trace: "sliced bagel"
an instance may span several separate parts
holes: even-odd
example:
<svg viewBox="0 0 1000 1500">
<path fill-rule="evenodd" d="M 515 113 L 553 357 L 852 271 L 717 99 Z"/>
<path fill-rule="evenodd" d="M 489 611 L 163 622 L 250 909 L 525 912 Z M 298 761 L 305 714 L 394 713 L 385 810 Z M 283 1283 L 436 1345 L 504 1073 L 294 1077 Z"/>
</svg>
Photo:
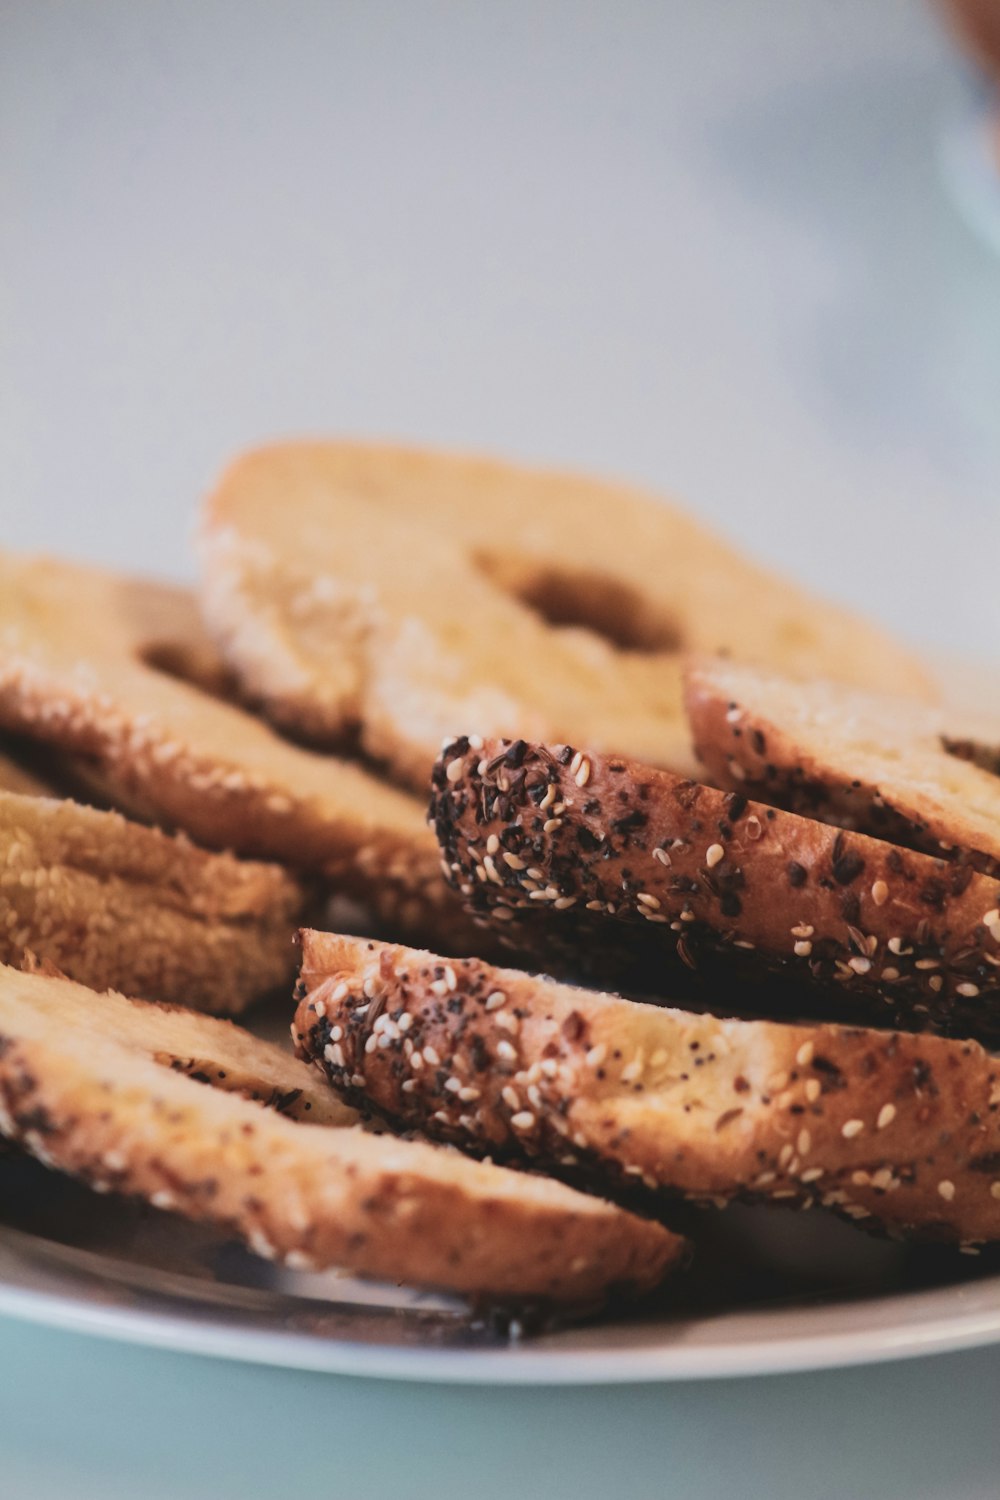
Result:
<svg viewBox="0 0 1000 1500">
<path fill-rule="evenodd" d="M 127 1043 L 119 1038 L 117 1007 L 104 1010 L 101 998 L 61 981 L 0 968 L 0 1131 L 47 1164 L 106 1190 L 129 1193 L 237 1235 L 258 1253 L 304 1269 L 339 1265 L 363 1275 L 444 1288 L 490 1299 L 539 1298 L 561 1303 L 589 1302 L 615 1288 L 636 1292 L 652 1287 L 683 1253 L 683 1241 L 654 1224 L 548 1180 L 469 1160 L 453 1151 L 350 1129 L 300 1123 L 186 1077 L 142 1053 L 175 1052 L 154 1012 L 145 1046 L 138 1021 Z"/>
<path fill-rule="evenodd" d="M 615 953 L 628 944 L 622 927 L 639 932 L 643 951 L 658 945 L 661 967 L 646 974 L 653 991 L 670 994 L 681 964 L 719 984 L 718 954 L 750 971 L 765 968 L 812 988 L 822 1015 L 921 1029 L 928 1026 L 1000 1041 L 1000 882 L 955 864 L 783 811 L 624 760 L 511 742 L 490 742 L 478 749 L 463 738 L 448 746 L 435 769 L 432 815 L 446 862 L 469 907 L 502 924 L 523 950 L 530 946 L 521 924 L 534 933 L 533 951 L 544 954 L 546 938 L 559 945 L 561 924 L 571 918 L 572 941 L 587 954 L 607 941 Z"/>
<path fill-rule="evenodd" d="M 130 822 L 119 814 L 64 801 L 0 791 L 0 962 L 21 965 L 30 954 L 94 989 L 114 988 L 211 1011 L 236 1012 L 287 981 L 294 967 L 293 934 L 305 908 L 304 888 L 281 867 L 198 850 L 182 835 L 173 836 Z"/>
<path fill-rule="evenodd" d="M 928 677 L 913 656 L 870 625 L 768 573 L 681 512 L 627 486 L 443 453 L 344 442 L 279 444 L 247 454 L 225 473 L 205 508 L 200 532 L 202 598 L 210 630 L 249 694 L 277 721 L 320 744 L 337 744 L 349 731 L 403 780 L 423 790 L 442 739 L 460 730 L 566 740 L 688 771 L 695 769 L 680 697 L 680 650 L 725 650 L 797 674 L 822 673 L 877 687 L 893 682 L 925 693 Z"/>
<path fill-rule="evenodd" d="M 320 874 L 336 888 L 369 905 L 390 930 L 437 935 L 444 946 L 475 948 L 477 937 L 441 878 L 438 853 L 420 800 L 384 783 L 358 763 L 294 747 L 226 697 L 226 672 L 204 634 L 190 593 L 168 585 L 57 561 L 0 554 L 0 726 L 28 735 L 70 757 L 77 775 L 89 764 L 91 780 L 117 803 L 138 814 L 186 831 L 203 846 L 274 859 Z"/>
<path fill-rule="evenodd" d="M 831 1207 L 855 1219 L 869 1218 L 893 1230 L 972 1242 L 1000 1239 L 1000 1062 L 974 1043 L 867 1029 L 724 1020 L 634 1002 L 471 960 L 446 960 L 424 952 L 310 931 L 303 936 L 302 997 L 293 1028 L 300 1054 L 320 1064 L 339 1094 L 373 1107 L 390 1119 L 479 1152 L 527 1159 L 560 1172 L 582 1173 L 611 1192 L 631 1178 L 700 1201 L 747 1200 Z"/>
<path fill-rule="evenodd" d="M 53 1033 L 66 1033 L 84 1047 L 90 1039 L 113 1038 L 115 1045 L 137 1056 L 145 1057 L 199 1082 L 264 1105 L 289 1118 L 322 1125 L 347 1125 L 355 1123 L 358 1115 L 333 1095 L 316 1073 L 281 1048 L 259 1039 L 232 1021 L 198 1015 L 183 1007 L 131 999 L 111 991 L 94 993 L 43 966 L 31 967 L 27 986 L 15 986 L 9 970 L 0 966 L 0 990 L 10 985 L 21 994 L 18 1003 L 29 1004 L 33 1015 Z"/>
<path fill-rule="evenodd" d="M 968 866 L 994 876 L 1000 874 L 1000 719 L 951 715 L 906 698 L 860 693 L 830 682 L 802 683 L 719 660 L 699 660 L 688 665 L 685 681 L 686 704 L 698 756 L 720 785 L 740 788 L 766 801 Z"/>
</svg>

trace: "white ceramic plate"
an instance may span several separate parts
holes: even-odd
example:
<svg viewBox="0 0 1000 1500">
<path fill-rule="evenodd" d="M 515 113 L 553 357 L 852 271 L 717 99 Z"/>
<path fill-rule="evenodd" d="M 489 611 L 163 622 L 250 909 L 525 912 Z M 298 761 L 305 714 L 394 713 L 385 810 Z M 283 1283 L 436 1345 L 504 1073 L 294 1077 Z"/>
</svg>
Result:
<svg viewBox="0 0 1000 1500">
<path fill-rule="evenodd" d="M 1000 1339 L 1000 1257 L 965 1257 L 945 1247 L 910 1247 L 871 1238 L 824 1215 L 736 1208 L 704 1217 L 699 1227 L 700 1251 L 694 1269 L 673 1280 L 656 1307 L 608 1321 L 512 1340 L 477 1321 L 464 1304 L 330 1275 L 310 1276 L 281 1271 L 208 1232 L 142 1206 L 99 1197 L 25 1159 L 0 1159 L 0 1313 L 105 1337 L 280 1366 L 338 1373 L 430 1381 L 557 1384 L 668 1380 L 768 1373 L 862 1363 L 968 1347 Z"/>
</svg>

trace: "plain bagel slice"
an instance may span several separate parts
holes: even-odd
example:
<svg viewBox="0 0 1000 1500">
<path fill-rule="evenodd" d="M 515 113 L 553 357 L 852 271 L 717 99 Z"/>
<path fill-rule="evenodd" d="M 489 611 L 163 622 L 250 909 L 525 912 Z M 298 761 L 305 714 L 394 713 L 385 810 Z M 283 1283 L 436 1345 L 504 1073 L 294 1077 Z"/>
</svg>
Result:
<svg viewBox="0 0 1000 1500">
<path fill-rule="evenodd" d="M 401 779 L 423 791 L 442 738 L 463 730 L 571 740 L 691 772 L 695 769 L 680 694 L 681 651 L 727 651 L 799 675 L 820 673 L 877 687 L 894 681 L 920 693 L 928 688 L 927 674 L 911 655 L 871 625 L 764 570 L 682 512 L 625 485 L 447 453 L 350 442 L 299 442 L 265 446 L 236 460 L 206 502 L 201 524 L 202 600 L 209 628 L 248 694 L 291 731 L 321 744 L 338 744 L 349 732 Z"/>
<path fill-rule="evenodd" d="M 988 1040 L 1000 1036 L 1000 882 L 961 866 L 748 800 L 743 791 L 725 792 L 621 759 L 517 741 L 483 742 L 462 738 L 447 746 L 434 771 L 431 813 L 447 868 L 471 910 L 489 915 L 521 948 L 545 955 L 545 936 L 558 946 L 563 923 L 584 955 L 606 942 L 620 952 L 631 930 L 644 950 L 657 944 L 662 962 L 645 977 L 656 993 L 674 993 L 680 965 L 718 985 L 720 955 L 745 970 L 779 973 L 813 996 L 823 1018 L 858 1019 L 910 1029 L 935 1027 Z"/>
<path fill-rule="evenodd" d="M 447 1289 L 489 1300 L 540 1299 L 564 1304 L 591 1303 L 613 1289 L 639 1293 L 655 1285 L 684 1252 L 684 1242 L 659 1226 L 549 1180 L 470 1160 L 455 1151 L 340 1126 L 300 1123 L 173 1069 L 174 1041 L 159 1061 L 162 1025 L 154 1019 L 143 1047 L 138 1024 L 126 1041 L 118 1036 L 119 1016 L 89 992 L 61 980 L 0 968 L 0 1132 L 48 1165 L 82 1179 L 100 1190 L 131 1194 L 236 1235 L 257 1253 L 303 1270 L 338 1265 L 361 1275 Z M 58 1015 L 53 1014 L 53 986 L 58 987 Z"/>
<path fill-rule="evenodd" d="M 698 660 L 687 666 L 684 694 L 697 755 L 719 785 L 739 788 L 768 802 L 852 828 L 995 875 L 1000 874 L 1000 721 L 947 714 L 909 698 L 880 696 L 821 681 L 802 683 L 721 660 Z"/>
<path fill-rule="evenodd" d="M 450 961 L 425 952 L 313 932 L 304 935 L 300 1003 L 293 1029 L 300 1053 L 321 1065 L 338 1094 L 375 1108 L 392 1120 L 479 1152 L 518 1158 L 589 1179 L 613 1192 L 630 1179 L 702 1202 L 739 1199 L 830 1208 L 889 1228 L 972 1243 L 1000 1239 L 1000 1063 L 975 1043 L 868 1029 L 736 1021 L 641 1004 L 473 960 Z"/>
</svg>

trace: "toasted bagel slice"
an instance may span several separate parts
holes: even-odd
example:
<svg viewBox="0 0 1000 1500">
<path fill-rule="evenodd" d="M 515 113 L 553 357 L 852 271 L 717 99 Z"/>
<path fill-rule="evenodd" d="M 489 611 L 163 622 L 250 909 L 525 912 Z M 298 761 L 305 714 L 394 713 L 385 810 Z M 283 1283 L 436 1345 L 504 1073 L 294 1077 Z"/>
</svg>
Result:
<svg viewBox="0 0 1000 1500">
<path fill-rule="evenodd" d="M 994 875 L 1000 874 L 1000 718 L 956 716 L 906 698 L 860 693 L 831 682 L 802 683 L 719 660 L 698 660 L 687 666 L 684 694 L 697 754 L 719 785 L 739 788 L 763 800 Z"/>
<path fill-rule="evenodd" d="M 362 1275 L 442 1288 L 485 1298 L 590 1302 L 614 1288 L 637 1292 L 651 1288 L 681 1256 L 685 1243 L 659 1226 L 555 1182 L 470 1160 L 453 1151 L 337 1126 L 304 1124 L 184 1076 L 168 1064 L 190 1035 L 167 1037 L 155 1011 L 121 1037 L 119 1007 L 65 982 L 0 968 L 0 1131 L 46 1163 L 103 1189 L 129 1193 L 237 1235 L 258 1253 L 302 1269 L 339 1265 Z"/>
<path fill-rule="evenodd" d="M 305 907 L 304 888 L 281 867 L 199 850 L 184 835 L 171 836 L 129 821 L 119 814 L 64 801 L 0 791 L 0 962 L 21 966 L 30 954 L 94 989 L 114 988 L 211 1011 L 234 1013 L 286 982 L 294 968 L 293 935 Z"/>
<path fill-rule="evenodd" d="M 631 1179 L 699 1201 L 759 1200 L 769 1203 L 820 1205 L 900 1231 L 973 1242 L 1000 1239 L 1000 1062 L 974 1043 L 869 1029 L 736 1021 L 633 1002 L 473 960 L 449 960 L 406 948 L 312 932 L 304 934 L 301 1000 L 293 1028 L 300 1054 L 321 1064 L 340 1095 L 370 1105 L 392 1120 L 481 1153 L 521 1158 L 564 1172 L 582 1173 L 612 1192 Z"/>
<path fill-rule="evenodd" d="M 442 739 L 460 730 L 573 741 L 689 772 L 695 768 L 680 697 L 680 650 L 726 650 L 795 674 L 822 673 L 877 687 L 891 682 L 927 692 L 928 678 L 913 656 L 872 626 L 768 573 L 683 513 L 624 485 L 446 453 L 343 442 L 278 444 L 249 453 L 230 466 L 206 504 L 200 531 L 202 599 L 211 632 L 248 693 L 277 721 L 320 744 L 336 744 L 350 731 L 401 779 L 423 790 Z"/>
<path fill-rule="evenodd" d="M 719 954 L 750 972 L 763 969 L 802 983 L 824 1019 L 858 1018 L 917 1030 L 928 1026 L 1000 1041 L 1000 882 L 964 867 L 748 800 L 743 791 L 724 792 L 634 763 L 557 747 L 493 741 L 475 749 L 465 737 L 449 745 L 435 768 L 432 815 L 450 874 L 472 910 L 489 914 L 520 946 L 545 955 L 545 937 L 558 946 L 562 923 L 585 954 L 606 942 L 620 952 L 626 928 L 637 932 L 644 951 L 657 944 L 662 962 L 646 976 L 655 993 L 671 993 L 679 963 L 719 985 Z"/>
<path fill-rule="evenodd" d="M 32 1015 L 55 1033 L 65 1033 L 83 1047 L 90 1039 L 113 1038 L 116 1046 L 216 1089 L 264 1105 L 289 1118 L 322 1125 L 348 1125 L 357 1122 L 358 1115 L 333 1095 L 314 1071 L 279 1047 L 261 1040 L 233 1021 L 194 1014 L 184 1007 L 131 999 L 112 991 L 94 993 L 39 964 L 23 976 L 27 983 L 15 984 L 8 969 L 0 965 L 0 990 L 7 986 L 20 995 L 19 1004 L 30 1004 Z"/>
<path fill-rule="evenodd" d="M 475 947 L 476 936 L 440 875 L 438 851 L 426 824 L 424 803 L 382 781 L 358 763 L 294 746 L 226 697 L 227 673 L 203 631 L 191 594 L 181 588 L 54 560 L 0 554 L 0 726 L 32 737 L 71 758 L 76 774 L 89 764 L 91 781 L 118 804 L 154 821 L 184 830 L 203 846 L 277 860 L 320 875 L 335 888 L 370 906 L 390 930 L 437 935 L 442 945 Z"/>
</svg>

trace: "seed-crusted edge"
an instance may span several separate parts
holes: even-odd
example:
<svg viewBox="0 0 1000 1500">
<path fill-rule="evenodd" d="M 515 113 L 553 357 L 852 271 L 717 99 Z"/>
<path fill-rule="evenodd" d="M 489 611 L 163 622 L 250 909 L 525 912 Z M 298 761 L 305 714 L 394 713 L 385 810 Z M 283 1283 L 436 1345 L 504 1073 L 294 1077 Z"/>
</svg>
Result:
<svg viewBox="0 0 1000 1500">
<path fill-rule="evenodd" d="M 353 1129 L 300 1123 L 184 1076 L 116 1039 L 114 1025 L 77 986 L 77 1022 L 67 1012 L 58 1026 L 38 996 L 58 981 L 0 968 L 0 1132 L 48 1165 L 81 1178 L 97 1190 L 129 1193 L 237 1235 L 256 1253 L 302 1270 L 338 1265 L 362 1275 L 443 1288 L 494 1300 L 536 1298 L 562 1304 L 588 1302 L 615 1290 L 637 1293 L 651 1288 L 682 1255 L 685 1243 L 658 1226 L 548 1180 L 504 1170 L 434 1146 Z"/>
<path fill-rule="evenodd" d="M 300 1053 L 322 1065 L 334 1089 L 395 1121 L 478 1152 L 519 1158 L 592 1181 L 610 1192 L 634 1182 L 719 1206 L 734 1199 L 829 1209 L 892 1231 L 959 1241 L 967 1249 L 1000 1237 L 1000 1063 L 975 1043 L 858 1028 L 733 1021 L 640 1004 L 472 960 L 449 960 L 428 953 L 311 931 L 303 936 L 302 997 L 293 1027 Z"/>
<path fill-rule="evenodd" d="M 585 949 L 626 946 L 626 929 L 677 961 L 648 977 L 668 994 L 678 971 L 710 968 L 717 955 L 800 982 L 831 1013 L 909 1029 L 935 1027 L 985 1039 L 1000 1038 L 1000 1020 L 992 1003 L 1000 992 L 1000 882 L 960 866 L 750 801 L 742 792 L 724 792 L 622 759 L 516 741 L 492 741 L 476 749 L 463 737 L 446 748 L 434 770 L 431 815 L 450 876 L 471 911 L 484 913 L 527 948 L 519 917 L 559 945 L 561 922 L 572 919 L 574 940 Z"/>
<path fill-rule="evenodd" d="M 438 853 L 419 799 L 386 783 L 358 763 L 294 746 L 240 706 L 214 695 L 227 674 L 201 625 L 192 594 L 183 588 L 55 559 L 0 553 L 0 726 L 52 747 L 70 759 L 74 771 L 120 806 L 186 832 L 204 847 L 283 862 L 313 874 L 370 908 L 389 933 L 431 939 L 462 951 L 477 951 L 484 941 L 442 880 Z"/>
<path fill-rule="evenodd" d="M 1000 876 L 1000 725 L 961 723 L 914 700 L 879 698 L 827 682 L 803 684 L 720 660 L 699 659 L 686 664 L 685 703 L 698 757 L 720 787 L 736 787 L 780 807 L 875 836 L 994 877 Z M 854 729 L 855 744 L 834 742 L 819 715 Z M 781 697 L 794 702 L 794 718 L 782 713 Z M 980 810 L 994 802 L 996 824 Z"/>
<path fill-rule="evenodd" d="M 112 988 L 216 1012 L 235 1013 L 287 981 L 294 967 L 293 933 L 307 903 L 304 887 L 281 867 L 198 850 L 184 835 L 173 836 L 129 821 L 116 812 L 97 810 L 71 802 L 0 791 L 0 962 L 21 965 L 29 953 L 94 989 Z"/>
</svg>

